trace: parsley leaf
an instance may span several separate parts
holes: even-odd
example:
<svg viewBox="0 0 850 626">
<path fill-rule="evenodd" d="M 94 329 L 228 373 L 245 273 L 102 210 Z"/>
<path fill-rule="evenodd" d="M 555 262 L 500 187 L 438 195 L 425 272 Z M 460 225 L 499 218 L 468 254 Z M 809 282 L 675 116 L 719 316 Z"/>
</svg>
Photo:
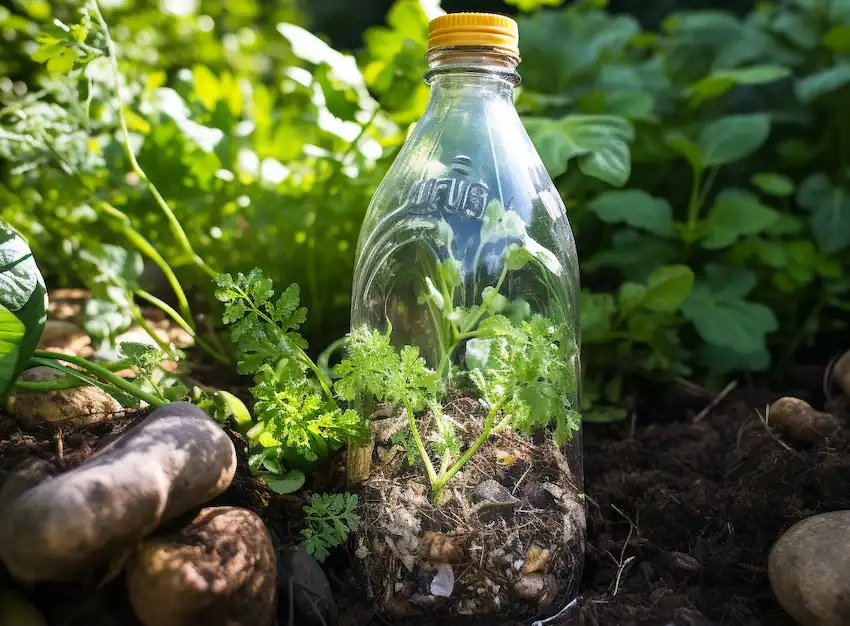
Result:
<svg viewBox="0 0 850 626">
<path fill-rule="evenodd" d="M 541 315 L 534 315 L 530 320 L 514 325 L 504 316 L 495 316 L 482 322 L 477 338 L 470 340 L 467 345 L 467 363 L 472 366 L 470 378 L 490 405 L 502 404 L 503 424 L 509 420 L 511 425 L 525 436 L 532 436 L 536 430 L 555 424 L 555 443 L 562 446 L 580 427 L 581 419 L 575 407 L 569 406 L 565 400 L 574 396 L 577 388 L 577 367 L 578 351 L 575 339 L 567 335 L 567 325 L 554 323 Z"/>
<path fill-rule="evenodd" d="M 428 368 L 417 347 L 406 345 L 398 352 L 391 343 L 391 326 L 385 333 L 363 327 L 351 331 L 347 347 L 349 356 L 336 367 L 336 373 L 340 378 L 333 387 L 340 398 L 349 401 L 354 400 L 360 393 L 367 393 L 382 401 L 408 404 L 415 410 L 421 409 L 429 398 L 433 397 L 440 391 L 440 380 L 437 373 Z"/>
<path fill-rule="evenodd" d="M 329 549 L 344 544 L 347 540 L 350 534 L 360 526 L 361 520 L 356 511 L 358 504 L 358 499 L 356 495 L 348 493 L 341 494 L 313 494 L 309 505 L 302 508 L 306 514 L 306 527 L 300 533 L 304 540 L 303 545 L 309 554 L 313 554 L 317 561 L 322 562 L 329 556 Z"/>
</svg>

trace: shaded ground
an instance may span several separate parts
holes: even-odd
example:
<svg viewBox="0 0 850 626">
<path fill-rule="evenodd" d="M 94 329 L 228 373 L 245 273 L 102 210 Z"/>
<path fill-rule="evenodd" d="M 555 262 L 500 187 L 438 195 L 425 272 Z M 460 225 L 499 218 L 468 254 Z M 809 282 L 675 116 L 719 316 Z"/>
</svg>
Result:
<svg viewBox="0 0 850 626">
<path fill-rule="evenodd" d="M 692 417 L 707 404 L 707 399 L 667 388 L 642 395 L 649 399 L 636 407 L 637 420 L 609 426 L 588 425 L 585 430 L 585 470 L 588 499 L 588 551 L 581 602 L 562 626 L 708 626 L 716 624 L 780 626 L 792 624 L 773 599 L 766 573 L 766 558 L 773 541 L 794 522 L 818 512 L 850 508 L 850 430 L 846 429 L 828 444 L 808 445 L 786 440 L 761 420 L 766 406 L 782 395 L 796 395 L 823 409 L 824 399 L 819 389 L 821 368 L 811 373 L 809 383 L 780 386 L 783 394 L 743 385 L 696 424 Z M 134 623 L 120 608 L 117 580 L 83 602 L 77 591 L 40 587 L 29 590 L 30 597 L 42 604 L 53 626 L 102 626 Z M 263 510 L 263 515 L 280 543 L 298 532 L 290 513 L 301 505 L 298 498 L 268 500 L 269 496 L 249 475 L 243 459 L 237 481 L 216 503 L 231 503 Z M 328 571 L 339 601 L 342 626 L 380 625 L 388 622 L 372 617 L 350 582 L 357 578 L 348 569 L 345 555 L 338 555 Z M 55 456 L 57 440 L 46 432 L 22 435 L 0 414 L 0 473 L 25 455 Z M 103 437 L 113 436 L 124 427 L 100 426 L 90 435 L 70 432 L 63 434 L 64 464 L 75 464 Z M 473 622 L 443 619 L 427 621 L 405 620 L 404 624 L 469 624 L 505 626 L 516 624 L 495 618 Z"/>
</svg>

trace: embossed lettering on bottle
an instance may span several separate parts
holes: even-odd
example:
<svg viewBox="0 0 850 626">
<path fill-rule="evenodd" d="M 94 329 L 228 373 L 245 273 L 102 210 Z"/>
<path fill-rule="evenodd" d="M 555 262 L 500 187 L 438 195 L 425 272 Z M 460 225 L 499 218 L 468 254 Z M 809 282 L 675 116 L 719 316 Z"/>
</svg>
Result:
<svg viewBox="0 0 850 626">
<path fill-rule="evenodd" d="M 458 215 L 471 220 L 482 220 L 490 191 L 484 183 L 465 180 L 471 170 L 471 159 L 464 155 L 457 155 L 450 166 L 453 176 L 441 178 L 430 178 L 413 182 L 408 190 L 402 207 L 412 215 L 421 216 L 445 216 Z"/>
</svg>

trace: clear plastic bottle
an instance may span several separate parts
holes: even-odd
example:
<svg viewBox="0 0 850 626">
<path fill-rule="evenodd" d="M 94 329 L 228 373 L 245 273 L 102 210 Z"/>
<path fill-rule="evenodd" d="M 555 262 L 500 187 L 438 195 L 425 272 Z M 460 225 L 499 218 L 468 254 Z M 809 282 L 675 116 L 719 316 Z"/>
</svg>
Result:
<svg viewBox="0 0 850 626">
<path fill-rule="evenodd" d="M 349 353 L 373 354 L 376 371 L 386 362 L 379 340 L 383 337 L 398 355 L 398 380 L 358 395 L 355 402 L 372 423 L 373 440 L 349 449 L 349 480 L 360 489 L 363 524 L 355 547 L 369 592 L 382 610 L 401 615 L 417 611 L 458 614 L 506 613 L 519 617 L 553 613 L 574 597 L 583 564 L 585 523 L 582 488 L 578 306 L 579 281 L 575 243 L 562 202 L 513 105 L 513 89 L 520 81 L 517 24 L 500 15 L 464 13 L 443 15 L 431 22 L 425 79 L 432 89 L 428 106 L 372 200 L 360 234 L 354 280 Z"/>
</svg>

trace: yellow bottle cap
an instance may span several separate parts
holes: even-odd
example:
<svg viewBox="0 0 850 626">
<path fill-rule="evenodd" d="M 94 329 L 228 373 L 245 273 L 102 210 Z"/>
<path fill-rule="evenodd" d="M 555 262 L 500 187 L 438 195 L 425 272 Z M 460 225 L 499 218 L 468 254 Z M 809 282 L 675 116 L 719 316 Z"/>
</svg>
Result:
<svg viewBox="0 0 850 626">
<path fill-rule="evenodd" d="M 455 46 L 494 47 L 519 57 L 518 36 L 518 27 L 516 22 L 509 17 L 496 14 L 464 12 L 445 14 L 430 21 L 429 25 L 428 46 L 429 50 L 438 47 Z"/>
</svg>

